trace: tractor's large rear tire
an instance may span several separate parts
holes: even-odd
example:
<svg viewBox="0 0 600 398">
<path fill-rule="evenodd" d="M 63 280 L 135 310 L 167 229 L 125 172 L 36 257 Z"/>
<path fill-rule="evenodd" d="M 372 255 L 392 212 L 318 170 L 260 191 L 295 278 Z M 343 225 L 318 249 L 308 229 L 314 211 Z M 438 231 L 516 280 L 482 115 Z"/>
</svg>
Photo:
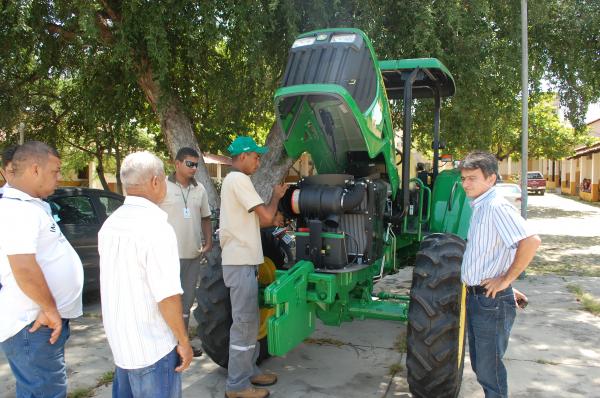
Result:
<svg viewBox="0 0 600 398">
<path fill-rule="evenodd" d="M 202 266 L 199 276 L 199 283 L 196 292 L 197 306 L 193 313 L 198 323 L 197 333 L 201 340 L 204 352 L 216 363 L 224 368 L 228 366 L 229 344 L 229 335 L 232 322 L 229 289 L 224 285 L 221 261 L 221 250 L 216 244 L 214 249 L 208 256 L 208 265 Z M 283 266 L 285 253 L 281 253 L 278 243 L 268 232 L 262 240 L 265 262 L 259 266 L 259 279 L 265 286 L 274 281 L 276 267 Z M 273 310 L 261 308 L 261 319 L 259 340 L 260 348 L 257 364 L 270 357 L 268 350 L 268 337 L 266 333 L 266 323 Z M 276 261 L 271 260 L 270 257 L 275 257 Z"/>
<path fill-rule="evenodd" d="M 407 367 L 409 388 L 414 398 L 456 398 L 459 394 L 463 371 L 466 327 L 465 310 L 465 290 L 460 279 L 460 270 L 466 242 L 455 235 L 435 233 L 425 238 L 417 255 L 413 273 L 408 320 L 407 343 Z"/>
<path fill-rule="evenodd" d="M 232 322 L 229 289 L 224 285 L 221 262 L 220 248 L 216 247 L 208 257 L 208 264 L 201 267 L 198 287 L 196 291 L 197 306 L 193 313 L 198 323 L 197 333 L 201 340 L 204 352 L 217 364 L 226 368 L 228 363 L 229 335 Z"/>
</svg>

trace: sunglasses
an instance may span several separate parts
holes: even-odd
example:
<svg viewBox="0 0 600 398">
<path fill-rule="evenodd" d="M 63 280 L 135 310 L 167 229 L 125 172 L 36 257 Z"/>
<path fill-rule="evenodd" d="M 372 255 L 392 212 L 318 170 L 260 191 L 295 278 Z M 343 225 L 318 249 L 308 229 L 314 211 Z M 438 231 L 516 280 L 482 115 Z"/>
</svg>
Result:
<svg viewBox="0 0 600 398">
<path fill-rule="evenodd" d="M 197 162 L 193 162 L 189 160 L 185 160 L 184 163 L 188 168 L 198 168 L 199 163 Z"/>
</svg>

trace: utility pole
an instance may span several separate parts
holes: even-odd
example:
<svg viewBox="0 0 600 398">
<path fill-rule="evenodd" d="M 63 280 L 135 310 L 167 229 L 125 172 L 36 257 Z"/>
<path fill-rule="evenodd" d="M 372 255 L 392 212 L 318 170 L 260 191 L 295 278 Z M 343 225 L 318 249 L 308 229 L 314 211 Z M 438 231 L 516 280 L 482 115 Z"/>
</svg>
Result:
<svg viewBox="0 0 600 398">
<path fill-rule="evenodd" d="M 19 145 L 23 145 L 24 141 L 25 127 L 25 125 L 22 121 L 19 125 L 18 132 L 19 130 Z"/>
<path fill-rule="evenodd" d="M 527 219 L 527 201 L 528 197 L 527 188 L 528 139 L 528 33 L 527 0 L 521 0 L 521 14 L 522 58 L 522 123 L 521 146 L 521 187 L 522 191 L 521 208 L 521 214 L 523 218 Z"/>
</svg>

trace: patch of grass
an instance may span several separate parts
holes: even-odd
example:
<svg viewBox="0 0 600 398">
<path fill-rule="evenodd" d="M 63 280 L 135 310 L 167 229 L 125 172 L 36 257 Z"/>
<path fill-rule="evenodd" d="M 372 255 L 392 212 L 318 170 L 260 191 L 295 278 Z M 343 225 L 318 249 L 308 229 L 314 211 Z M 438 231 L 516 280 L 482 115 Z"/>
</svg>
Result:
<svg viewBox="0 0 600 398">
<path fill-rule="evenodd" d="M 539 364 L 548 365 L 559 365 L 559 363 L 553 361 L 542 359 L 538 359 L 533 362 L 535 362 Z"/>
<path fill-rule="evenodd" d="M 101 313 L 84 312 L 82 316 L 86 318 L 92 318 L 101 319 L 102 317 Z"/>
<path fill-rule="evenodd" d="M 571 293 L 577 295 L 575 296 L 580 296 L 584 294 L 584 292 L 582 288 L 578 285 L 574 284 L 571 284 L 567 285 L 567 290 Z"/>
<path fill-rule="evenodd" d="M 98 378 L 95 386 L 84 388 L 79 388 L 67 394 L 67 398 L 90 398 L 94 396 L 94 391 L 98 388 L 109 384 L 113 382 L 114 376 L 114 371 L 108 371 Z"/>
<path fill-rule="evenodd" d="M 70 393 L 68 393 L 67 398 L 88 398 L 93 397 L 94 393 L 94 387 L 91 387 L 87 388 L 79 388 L 75 390 Z"/>
<path fill-rule="evenodd" d="M 346 345 L 350 345 L 350 343 L 347 343 L 336 339 L 328 338 L 308 338 L 304 340 L 304 343 L 308 344 L 327 345 L 339 347 Z"/>
<path fill-rule="evenodd" d="M 550 261 L 546 260 L 536 257 L 526 271 L 528 275 L 533 275 L 540 276 L 544 275 L 567 276 L 599 277 L 600 277 L 600 268 L 596 265 L 582 264 L 575 261 L 568 261 L 568 259 L 561 259 L 561 261 Z"/>
<path fill-rule="evenodd" d="M 106 372 L 99 378 L 97 383 L 96 388 L 99 387 L 107 385 L 113 382 L 114 376 L 114 371 L 110 371 Z"/>
<path fill-rule="evenodd" d="M 394 347 L 394 350 L 400 353 L 406 353 L 407 351 L 407 340 L 406 332 L 401 332 L 397 337 L 393 347 Z"/>
<path fill-rule="evenodd" d="M 579 285 L 573 284 L 567 285 L 567 290 L 576 296 L 577 301 L 581 304 L 584 310 L 587 311 L 596 316 L 600 316 L 600 301 L 593 296 L 589 293 L 585 292 Z"/>
<path fill-rule="evenodd" d="M 400 363 L 396 363 L 389 366 L 389 368 L 388 375 L 392 376 L 392 377 L 401 372 L 404 370 L 404 366 Z"/>
</svg>

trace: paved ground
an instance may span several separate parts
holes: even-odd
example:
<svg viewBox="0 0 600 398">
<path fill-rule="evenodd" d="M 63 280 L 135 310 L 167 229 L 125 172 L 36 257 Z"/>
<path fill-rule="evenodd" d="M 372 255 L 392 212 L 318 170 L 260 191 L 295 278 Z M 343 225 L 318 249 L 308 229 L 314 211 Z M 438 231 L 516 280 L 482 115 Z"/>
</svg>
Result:
<svg viewBox="0 0 600 398">
<path fill-rule="evenodd" d="M 535 273 L 515 284 L 530 297 L 530 306 L 519 314 L 511 338 L 511 343 L 506 356 L 512 397 L 542 398 L 559 396 L 578 397 L 600 397 L 600 318 L 581 310 L 580 305 L 567 289 L 567 284 L 576 284 L 600 298 L 600 278 L 587 276 L 589 272 L 578 271 L 578 267 L 594 271 L 600 264 L 600 233 L 592 229 L 600 220 L 600 209 L 547 193 L 544 197 L 530 197 L 530 217 L 544 239 L 543 254 L 536 260 Z M 409 397 L 404 366 L 405 354 L 393 350 L 394 341 L 406 331 L 402 324 L 371 320 L 348 323 L 339 328 L 318 326 L 310 342 L 302 344 L 283 358 L 271 358 L 263 367 L 280 375 L 280 382 L 272 388 L 274 397 Z M 98 315 L 98 303 L 86 305 L 86 316 L 73 322 L 72 336 L 66 350 L 71 391 L 96 385 L 99 378 L 106 372 L 112 370 L 112 360 Z M 209 359 L 204 357 L 195 360 L 184 376 L 184 397 L 222 397 L 226 373 Z M 467 357 L 461 397 L 478 398 L 484 397 L 472 372 Z M 0 398 L 14 396 L 14 383 L 4 357 L 0 356 Z M 402 292 L 410 282 L 410 269 L 379 282 L 380 288 Z M 95 389 L 95 396 L 110 397 L 110 386 Z M 555 271 L 566 275 L 547 275 L 549 264 Z"/>
<path fill-rule="evenodd" d="M 591 276 L 600 277 L 600 230 L 598 226 L 600 222 L 600 207 L 591 205 L 555 194 L 548 194 L 543 197 L 539 196 L 529 196 L 530 208 L 529 217 L 542 239 L 542 245 L 531 268 L 532 272 L 539 274 L 549 274 Z"/>
</svg>

